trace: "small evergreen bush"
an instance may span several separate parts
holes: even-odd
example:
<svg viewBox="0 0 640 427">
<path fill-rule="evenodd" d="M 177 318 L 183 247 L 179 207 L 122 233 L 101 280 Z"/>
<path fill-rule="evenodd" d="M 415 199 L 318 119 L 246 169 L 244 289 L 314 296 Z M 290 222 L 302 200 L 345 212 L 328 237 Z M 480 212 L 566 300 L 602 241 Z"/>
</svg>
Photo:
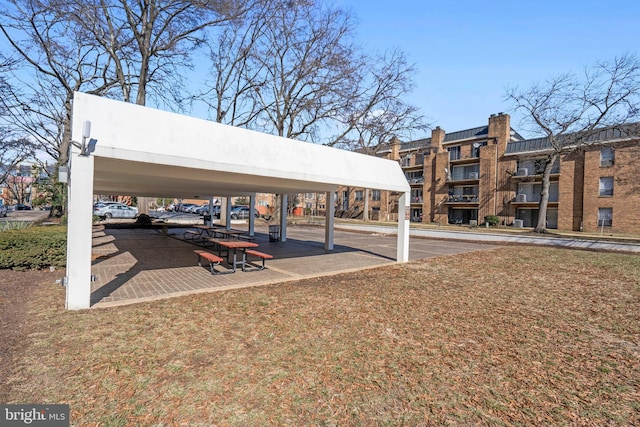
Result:
<svg viewBox="0 0 640 427">
<path fill-rule="evenodd" d="M 500 217 L 496 215 L 488 215 L 484 217 L 486 223 L 487 223 L 491 226 L 495 226 L 500 224 Z"/>
<path fill-rule="evenodd" d="M 51 266 L 63 268 L 66 264 L 66 227 L 60 226 L 32 226 L 24 229 L 13 229 L 0 232 L 0 269 L 24 270 L 49 268 Z"/>
</svg>

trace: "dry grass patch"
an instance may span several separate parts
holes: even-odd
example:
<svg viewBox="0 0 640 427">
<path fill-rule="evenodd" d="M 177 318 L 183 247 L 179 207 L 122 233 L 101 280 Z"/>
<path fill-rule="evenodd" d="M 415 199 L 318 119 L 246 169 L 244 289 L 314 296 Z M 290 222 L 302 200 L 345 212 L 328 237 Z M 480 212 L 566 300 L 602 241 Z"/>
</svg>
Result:
<svg viewBox="0 0 640 427">
<path fill-rule="evenodd" d="M 536 248 L 509 247 L 491 251 L 442 258 L 274 286 L 198 295 L 124 307 L 71 313 L 62 309 L 63 288 L 42 284 L 30 305 L 25 348 L 20 349 L 20 362 L 5 387 L 11 402 L 35 402 L 70 403 L 74 425 L 428 425 L 640 425 L 640 256 Z"/>
</svg>

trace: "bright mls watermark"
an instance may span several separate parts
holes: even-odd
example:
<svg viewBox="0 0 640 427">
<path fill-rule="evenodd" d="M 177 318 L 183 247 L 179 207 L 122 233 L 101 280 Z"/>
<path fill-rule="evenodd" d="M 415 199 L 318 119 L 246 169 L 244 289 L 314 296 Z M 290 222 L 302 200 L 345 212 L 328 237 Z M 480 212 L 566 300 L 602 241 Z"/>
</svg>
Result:
<svg viewBox="0 0 640 427">
<path fill-rule="evenodd" d="M 69 421 L 70 407 L 66 404 L 38 405 L 33 404 L 13 405 L 4 405 L 0 404 L 0 426 L 26 426 L 67 427 L 70 425 Z"/>
</svg>

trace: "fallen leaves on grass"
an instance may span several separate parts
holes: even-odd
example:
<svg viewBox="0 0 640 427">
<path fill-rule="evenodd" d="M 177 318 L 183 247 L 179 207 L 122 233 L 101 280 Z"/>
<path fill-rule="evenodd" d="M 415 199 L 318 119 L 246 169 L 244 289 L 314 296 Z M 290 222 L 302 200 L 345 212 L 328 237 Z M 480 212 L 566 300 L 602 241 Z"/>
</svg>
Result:
<svg viewBox="0 0 640 427">
<path fill-rule="evenodd" d="M 198 295 L 117 308 L 76 312 L 63 311 L 61 289 L 41 285 L 29 306 L 28 341 L 21 353 L 21 364 L 11 377 L 9 395 L 12 402 L 63 402 L 71 404 L 73 424 L 146 425 L 379 425 L 480 424 L 511 425 L 626 425 L 640 423 L 640 257 L 544 248 L 510 247 L 491 251 L 454 256 L 272 286 Z"/>
</svg>

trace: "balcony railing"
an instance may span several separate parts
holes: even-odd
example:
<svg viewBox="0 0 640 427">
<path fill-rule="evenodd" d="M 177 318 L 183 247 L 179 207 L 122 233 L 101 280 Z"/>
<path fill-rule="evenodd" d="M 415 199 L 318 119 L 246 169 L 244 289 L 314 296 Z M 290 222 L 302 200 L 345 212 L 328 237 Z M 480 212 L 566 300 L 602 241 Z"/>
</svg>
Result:
<svg viewBox="0 0 640 427">
<path fill-rule="evenodd" d="M 479 176 L 478 172 L 469 172 L 471 173 L 461 174 L 454 174 L 451 176 L 447 177 L 446 181 L 448 182 L 463 181 L 467 181 L 478 180 Z"/>
<path fill-rule="evenodd" d="M 542 175 L 542 171 L 536 170 L 532 168 L 528 168 L 524 167 L 526 168 L 518 168 L 515 172 L 513 176 L 518 177 L 525 177 L 540 176 Z M 559 167 L 555 167 L 551 169 L 551 174 L 554 175 L 560 174 L 560 169 Z"/>
<path fill-rule="evenodd" d="M 447 201 L 447 203 L 478 203 L 479 201 L 479 196 L 477 195 L 449 195 Z"/>
<path fill-rule="evenodd" d="M 407 178 L 408 182 L 411 184 L 420 184 L 424 183 L 424 177 L 415 178 L 415 177 L 413 178 Z"/>
<path fill-rule="evenodd" d="M 415 197 L 411 197 L 411 203 L 422 203 L 423 201 L 423 197 L 419 196 L 413 196 Z"/>
</svg>

